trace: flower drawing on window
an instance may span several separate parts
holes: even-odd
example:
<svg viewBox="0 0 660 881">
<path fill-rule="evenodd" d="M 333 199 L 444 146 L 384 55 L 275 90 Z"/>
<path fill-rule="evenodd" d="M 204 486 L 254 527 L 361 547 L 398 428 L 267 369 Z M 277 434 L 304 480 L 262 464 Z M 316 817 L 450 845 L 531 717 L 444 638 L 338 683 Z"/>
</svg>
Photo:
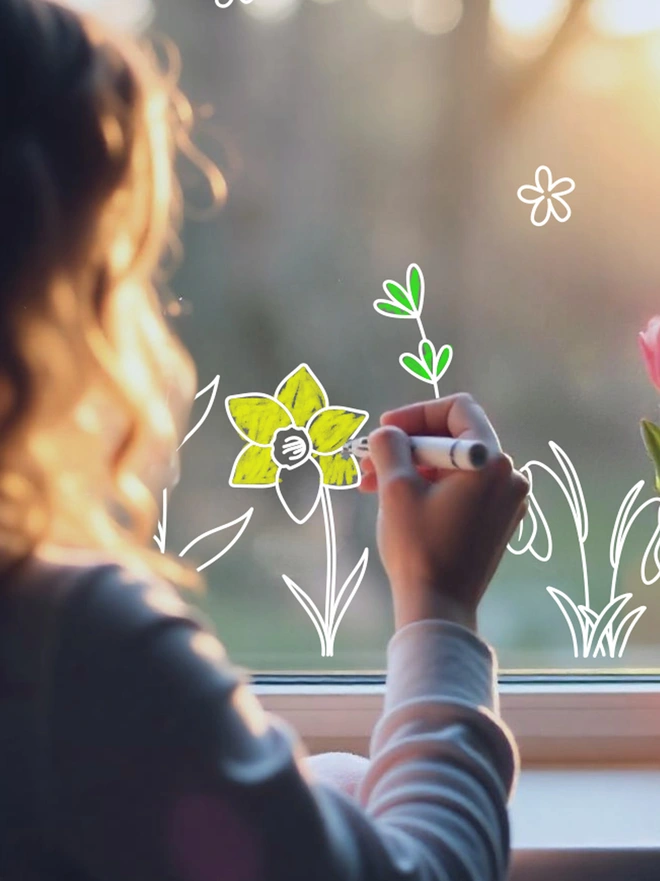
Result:
<svg viewBox="0 0 660 881">
<path fill-rule="evenodd" d="M 654 497 L 635 507 L 636 501 L 645 483 L 642 479 L 631 488 L 621 503 L 614 522 L 610 544 L 611 582 L 607 601 L 599 607 L 595 604 L 590 584 L 586 552 L 589 527 L 587 505 L 579 476 L 569 456 L 556 442 L 548 441 L 558 465 L 557 471 L 539 460 L 531 460 L 520 469 L 530 480 L 529 505 L 527 515 L 520 524 L 517 533 L 507 545 L 509 551 L 517 555 L 529 552 L 540 562 L 549 562 L 553 551 L 552 533 L 539 503 L 532 479 L 532 467 L 549 475 L 561 491 L 567 504 L 575 528 L 582 573 L 583 602 L 577 601 L 554 585 L 547 586 L 547 591 L 557 605 L 569 629 L 574 657 L 596 658 L 600 655 L 621 658 L 635 626 L 648 607 L 641 605 L 630 609 L 628 603 L 634 602 L 632 591 L 618 593 L 617 584 L 624 545 L 635 522 L 646 509 L 660 502 L 660 498 Z M 659 527 L 653 534 L 641 563 L 640 576 L 645 585 L 653 584 L 660 576 L 660 560 L 657 555 Z M 649 556 L 654 548 L 655 573 L 649 577 L 647 569 Z"/>
<path fill-rule="evenodd" d="M 234 0 L 215 0 L 215 5 L 219 8 L 224 9 L 229 7 L 233 5 Z M 240 0 L 243 4 L 247 5 L 253 2 L 253 0 Z"/>
<path fill-rule="evenodd" d="M 361 474 L 357 459 L 341 448 L 357 434 L 369 415 L 366 411 L 346 407 L 330 406 L 326 391 L 308 364 L 302 363 L 283 378 L 274 394 L 254 393 L 231 395 L 226 398 L 226 410 L 235 430 L 246 443 L 236 458 L 229 479 L 230 486 L 245 488 L 275 488 L 284 509 L 294 523 L 301 525 L 307 522 L 320 504 L 324 518 L 326 553 L 325 609 L 322 614 L 312 597 L 284 573 L 282 579 L 310 618 L 319 636 L 322 656 L 332 656 L 338 627 L 364 577 L 368 560 L 368 547 L 337 591 L 337 550 L 335 522 L 330 490 L 344 490 L 360 486 Z M 304 493 L 311 485 L 312 491 Z"/>
<path fill-rule="evenodd" d="M 342 447 L 355 436 L 368 417 L 367 412 L 350 408 L 329 406 L 325 390 L 309 366 L 302 363 L 283 379 L 273 396 L 259 393 L 229 396 L 226 400 L 227 413 L 237 433 L 248 442 L 236 458 L 229 480 L 230 485 L 237 487 L 275 487 L 283 507 L 294 522 L 304 524 L 318 507 L 323 486 L 333 489 L 345 489 L 358 486 L 362 477 L 356 458 L 342 453 Z M 316 486 L 309 507 L 301 512 L 294 509 L 293 497 L 304 480 L 312 481 Z"/>
<path fill-rule="evenodd" d="M 535 179 L 535 186 L 525 185 L 518 188 L 517 195 L 520 200 L 533 206 L 531 214 L 532 225 L 539 226 L 544 226 L 553 215 L 558 222 L 566 222 L 571 216 L 571 208 L 562 197 L 572 192 L 575 188 L 575 181 L 568 177 L 563 177 L 553 181 L 550 169 L 543 165 L 536 168 Z"/>
</svg>

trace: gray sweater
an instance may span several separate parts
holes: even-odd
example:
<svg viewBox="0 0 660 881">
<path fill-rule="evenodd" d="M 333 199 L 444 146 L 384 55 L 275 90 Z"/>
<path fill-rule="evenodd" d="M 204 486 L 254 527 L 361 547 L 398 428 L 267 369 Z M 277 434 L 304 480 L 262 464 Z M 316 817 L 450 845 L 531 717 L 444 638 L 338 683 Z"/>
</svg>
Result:
<svg viewBox="0 0 660 881">
<path fill-rule="evenodd" d="M 369 768 L 355 799 L 314 777 L 306 762 L 306 751 L 295 731 L 286 722 L 264 711 L 249 688 L 247 671 L 230 663 L 209 619 L 185 602 L 177 590 L 157 578 L 141 578 L 116 564 L 56 566 L 32 561 L 20 576 L 0 586 L 0 875 L 2 881 L 370 881 L 493 881 L 506 878 L 509 854 L 507 802 L 517 771 L 517 753 L 512 737 L 498 716 L 494 655 L 484 642 L 462 627 L 437 620 L 420 621 L 400 629 L 389 642 L 385 709 L 372 735 Z"/>
</svg>

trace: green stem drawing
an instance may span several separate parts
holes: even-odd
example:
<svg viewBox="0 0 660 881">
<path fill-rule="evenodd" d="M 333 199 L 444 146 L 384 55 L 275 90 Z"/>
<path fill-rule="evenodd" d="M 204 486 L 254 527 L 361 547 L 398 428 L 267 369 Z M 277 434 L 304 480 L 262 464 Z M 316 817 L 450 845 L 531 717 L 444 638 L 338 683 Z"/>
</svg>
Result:
<svg viewBox="0 0 660 881">
<path fill-rule="evenodd" d="M 409 373 L 424 382 L 433 386 L 435 398 L 440 398 L 438 383 L 449 367 L 453 356 L 453 348 L 446 343 L 438 351 L 426 334 L 422 321 L 425 287 L 424 277 L 418 264 L 410 264 L 408 268 L 405 287 L 393 280 L 386 280 L 382 286 L 388 298 L 375 301 L 373 305 L 377 312 L 387 317 L 416 320 L 421 336 L 417 355 L 409 352 L 402 354 L 399 359 L 401 366 Z"/>
<path fill-rule="evenodd" d="M 417 314 L 417 323 L 420 331 L 421 339 L 421 347 L 426 342 L 433 345 L 427 338 L 420 314 Z M 436 399 L 440 397 L 438 384 L 439 380 L 436 376 L 432 376 L 432 382 L 434 390 L 434 394 Z"/>
</svg>

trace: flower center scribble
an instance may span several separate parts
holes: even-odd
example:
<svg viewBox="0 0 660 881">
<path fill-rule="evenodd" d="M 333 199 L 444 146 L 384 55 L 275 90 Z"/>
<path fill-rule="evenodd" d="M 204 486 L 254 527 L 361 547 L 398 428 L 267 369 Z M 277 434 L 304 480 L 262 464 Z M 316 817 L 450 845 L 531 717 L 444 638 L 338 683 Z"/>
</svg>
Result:
<svg viewBox="0 0 660 881">
<path fill-rule="evenodd" d="M 307 432 L 304 428 L 279 428 L 275 433 L 273 440 L 272 458 L 276 464 L 283 468 L 292 469 L 300 466 L 310 457 L 312 449 L 311 441 Z"/>
</svg>

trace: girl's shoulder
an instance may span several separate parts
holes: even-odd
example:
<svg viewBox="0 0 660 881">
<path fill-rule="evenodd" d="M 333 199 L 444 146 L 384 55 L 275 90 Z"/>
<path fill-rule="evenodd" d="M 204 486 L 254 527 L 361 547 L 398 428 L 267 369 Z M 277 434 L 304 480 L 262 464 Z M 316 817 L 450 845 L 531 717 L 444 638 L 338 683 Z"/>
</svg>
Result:
<svg viewBox="0 0 660 881">
<path fill-rule="evenodd" d="M 44 614 L 52 620 L 54 615 L 62 629 L 80 632 L 80 628 L 127 634 L 169 617 L 188 620 L 205 629 L 212 629 L 213 625 L 203 613 L 187 604 L 178 589 L 173 584 L 143 567 L 107 553 L 85 549 L 44 546 L 32 555 L 10 577 L 0 592 L 2 601 L 32 612 L 36 618 Z"/>
</svg>

